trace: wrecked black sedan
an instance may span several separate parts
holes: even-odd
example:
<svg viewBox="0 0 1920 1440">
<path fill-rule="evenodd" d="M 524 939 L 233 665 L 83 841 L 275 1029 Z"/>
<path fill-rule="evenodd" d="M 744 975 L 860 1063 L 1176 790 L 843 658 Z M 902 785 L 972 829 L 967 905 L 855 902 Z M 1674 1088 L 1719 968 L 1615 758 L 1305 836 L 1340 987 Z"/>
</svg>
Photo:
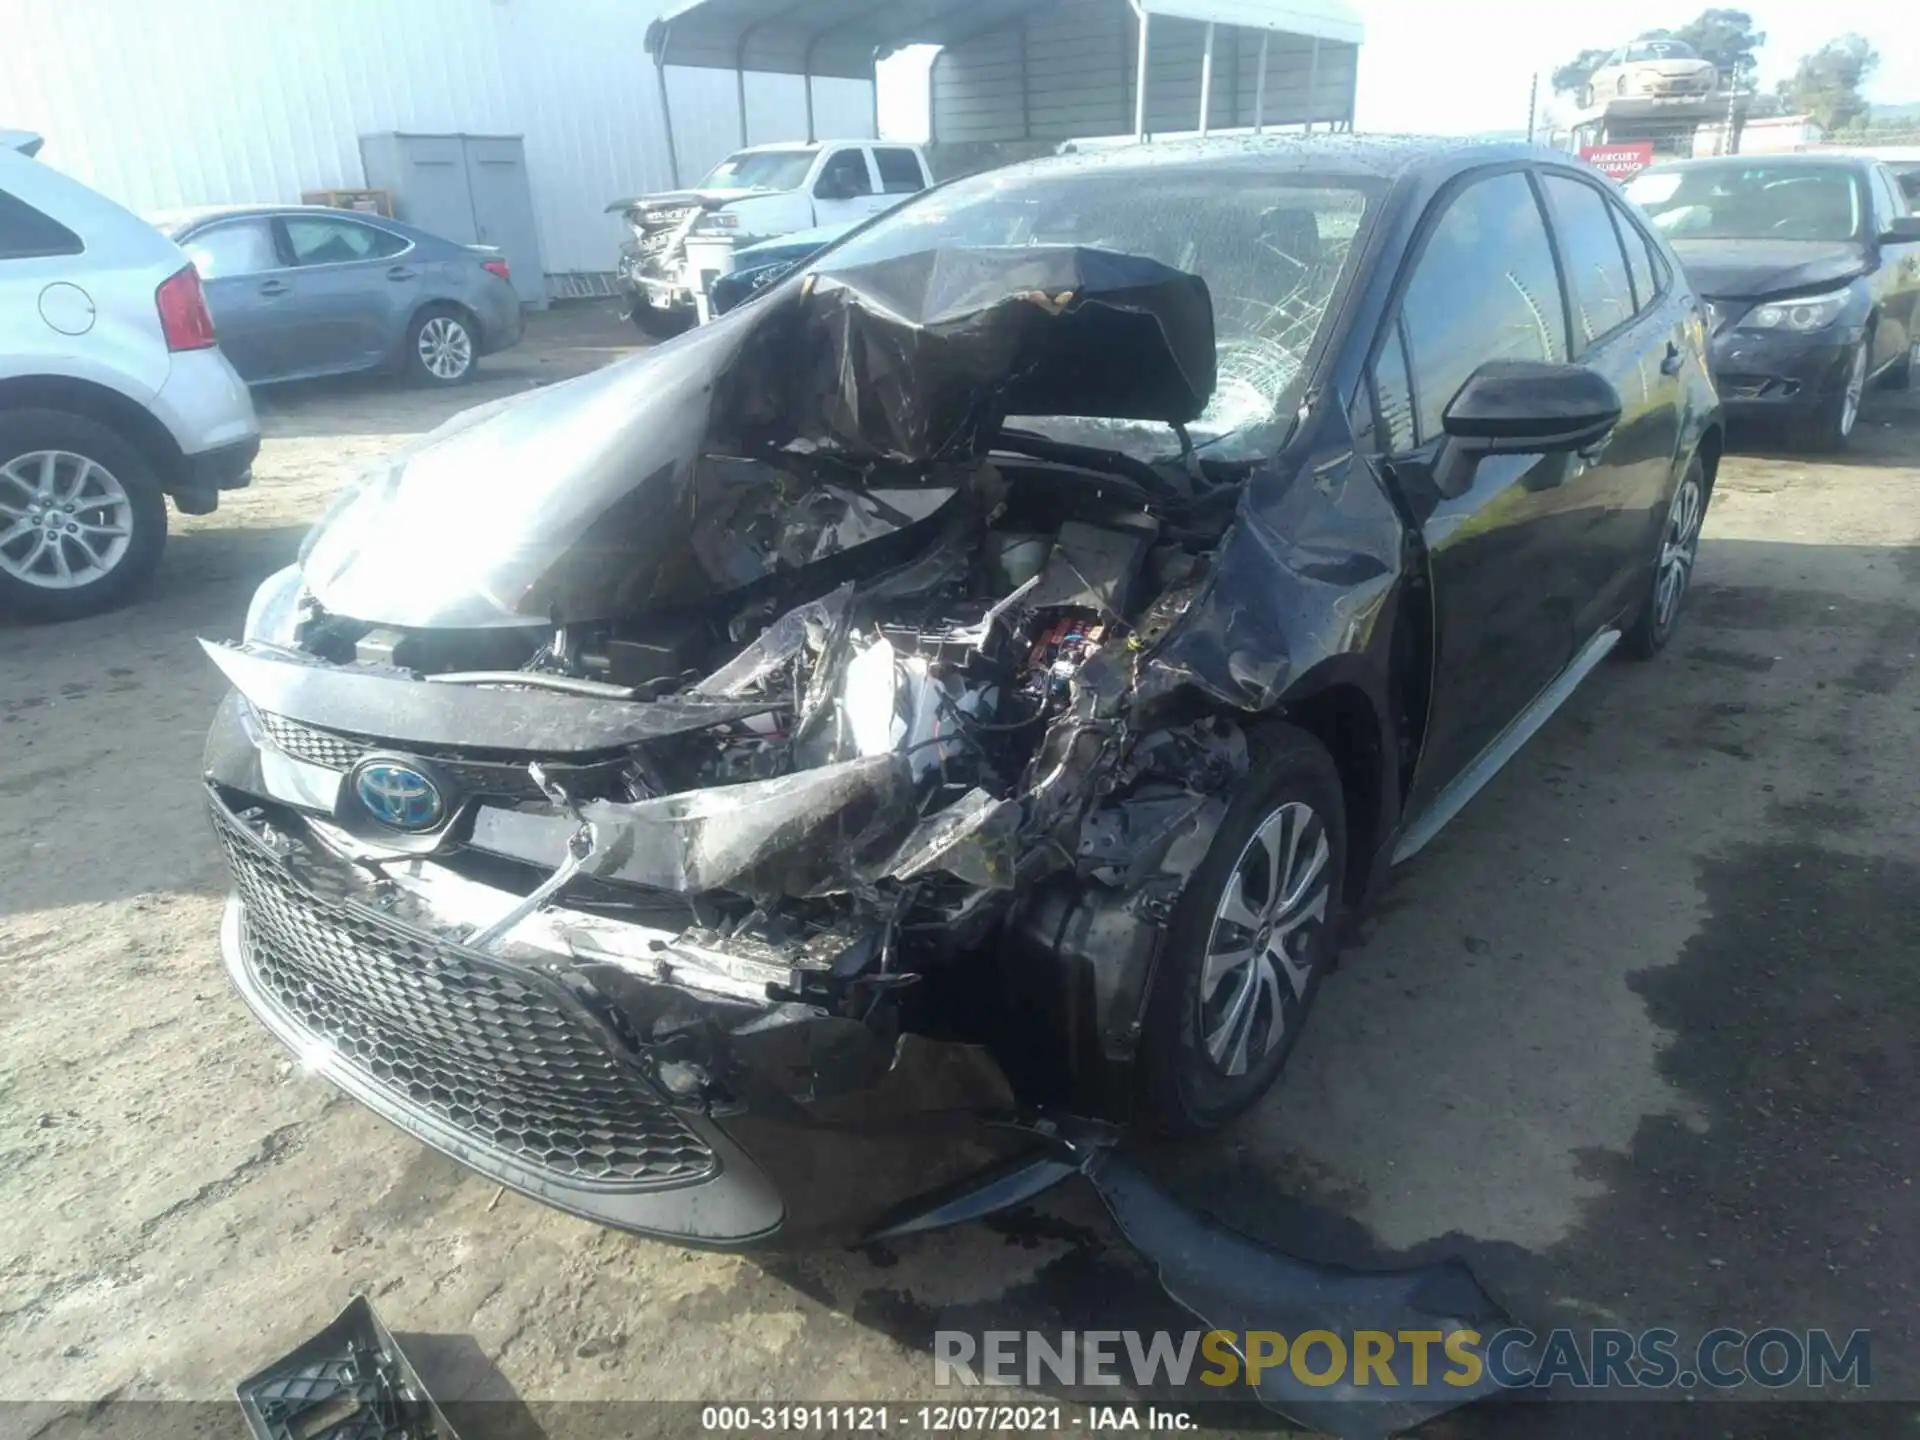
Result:
<svg viewBox="0 0 1920 1440">
<path fill-rule="evenodd" d="M 1023 1198 L 1134 1120 L 1188 1133 L 1217 1127 L 1273 1086 L 1356 906 L 1470 797 L 1611 649 L 1657 652 L 1679 615 L 1722 442 L 1698 310 L 1666 245 L 1584 167 L 1535 148 L 1317 137 L 1152 145 L 1029 163 L 940 187 L 862 229 L 740 311 L 618 366 L 461 416 L 350 490 L 254 603 L 242 644 L 206 647 L 231 684 L 206 748 L 210 808 L 236 877 L 221 944 L 232 980 L 261 1021 L 307 1064 L 393 1123 L 505 1185 L 609 1225 L 712 1244 L 913 1227 Z"/>
</svg>

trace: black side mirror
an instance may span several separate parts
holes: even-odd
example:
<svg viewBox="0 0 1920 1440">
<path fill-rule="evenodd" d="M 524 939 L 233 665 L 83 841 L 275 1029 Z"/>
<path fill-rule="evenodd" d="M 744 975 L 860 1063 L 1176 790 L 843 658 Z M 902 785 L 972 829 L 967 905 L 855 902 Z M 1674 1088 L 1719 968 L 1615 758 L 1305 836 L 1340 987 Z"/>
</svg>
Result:
<svg viewBox="0 0 1920 1440">
<path fill-rule="evenodd" d="M 1489 361 L 1476 370 L 1446 408 L 1442 423 L 1449 438 L 1466 443 L 1479 453 L 1562 452 L 1585 449 L 1604 438 L 1619 421 L 1623 401 L 1609 380 L 1584 366 L 1528 361 Z"/>
<path fill-rule="evenodd" d="M 843 176 L 823 175 L 816 184 L 814 194 L 816 198 L 826 200 L 844 200 L 853 198 L 854 190 L 850 182 Z"/>
<path fill-rule="evenodd" d="M 1616 388 L 1604 377 L 1583 366 L 1519 360 L 1489 361 L 1473 372 L 1443 413 L 1445 442 L 1433 465 L 1433 480 L 1442 495 L 1455 496 L 1468 489 L 1478 460 L 1489 455 L 1585 451 L 1602 445 L 1620 419 L 1623 404 Z"/>
<path fill-rule="evenodd" d="M 1920 243 L 1920 215 L 1897 216 L 1892 219 L 1886 232 L 1879 237 L 1881 244 Z"/>
</svg>

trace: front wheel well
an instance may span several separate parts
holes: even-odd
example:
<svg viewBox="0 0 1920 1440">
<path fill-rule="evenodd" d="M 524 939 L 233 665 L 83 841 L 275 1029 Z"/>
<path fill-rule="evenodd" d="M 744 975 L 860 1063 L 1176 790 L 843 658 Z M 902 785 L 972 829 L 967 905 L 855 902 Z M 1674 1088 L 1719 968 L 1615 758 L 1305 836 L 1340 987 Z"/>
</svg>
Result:
<svg viewBox="0 0 1920 1440">
<path fill-rule="evenodd" d="M 1381 720 L 1376 707 L 1362 688 L 1347 684 L 1335 684 L 1304 698 L 1286 703 L 1280 718 L 1312 735 L 1329 753 L 1340 776 L 1346 815 L 1348 854 L 1344 888 L 1350 908 L 1359 906 L 1375 878 L 1375 855 L 1386 840 L 1387 769 Z M 1250 733 L 1250 741 L 1257 749 L 1260 734 L 1257 725 Z"/>
<path fill-rule="evenodd" d="M 171 433 L 145 406 L 117 391 L 94 382 L 65 376 L 25 376 L 0 380 L 0 411 L 32 408 L 60 411 L 81 416 L 107 427 L 138 449 L 150 464 L 164 491 L 170 492 L 186 488 L 187 472 L 183 453 Z"/>
</svg>

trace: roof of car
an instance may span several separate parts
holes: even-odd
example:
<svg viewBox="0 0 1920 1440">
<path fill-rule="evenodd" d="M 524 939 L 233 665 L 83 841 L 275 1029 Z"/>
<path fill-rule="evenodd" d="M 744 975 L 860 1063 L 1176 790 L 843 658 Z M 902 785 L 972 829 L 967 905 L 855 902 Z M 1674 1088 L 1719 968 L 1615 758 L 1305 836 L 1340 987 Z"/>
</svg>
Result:
<svg viewBox="0 0 1920 1440">
<path fill-rule="evenodd" d="M 1224 166 L 1389 179 L 1417 172 L 1447 170 L 1517 160 L 1573 164 L 1574 156 L 1542 145 L 1461 137 L 1339 133 L 1301 134 L 1294 133 L 1187 138 L 1098 147 L 1011 166 L 1009 170 L 1038 174 L 1069 170 L 1127 170 L 1150 167 L 1197 168 Z"/>
<path fill-rule="evenodd" d="M 144 217 L 157 228 L 171 235 L 180 235 L 212 220 L 281 215 L 332 216 L 391 225 L 399 224 L 389 218 L 368 212 L 312 205 L 255 203 L 202 206 L 147 213 Z"/>
<path fill-rule="evenodd" d="M 807 141 L 809 142 L 771 142 L 740 148 L 730 153 L 737 155 L 776 152 L 804 152 L 809 153 L 817 151 L 826 143 L 842 143 L 836 142 Z"/>
</svg>

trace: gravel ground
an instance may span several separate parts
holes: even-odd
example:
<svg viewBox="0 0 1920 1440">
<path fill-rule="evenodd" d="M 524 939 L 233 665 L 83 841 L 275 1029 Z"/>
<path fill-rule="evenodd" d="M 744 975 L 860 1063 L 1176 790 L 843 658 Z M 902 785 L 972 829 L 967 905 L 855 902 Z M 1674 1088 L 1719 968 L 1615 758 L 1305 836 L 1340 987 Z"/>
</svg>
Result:
<svg viewBox="0 0 1920 1440">
<path fill-rule="evenodd" d="M 1749 452 L 1727 460 L 1709 518 L 1691 611 L 1671 651 L 1650 666 L 1607 665 L 1435 845 L 1400 873 L 1335 976 L 1282 1087 L 1226 1139 L 1149 1159 L 1169 1184 L 1296 1253 L 1370 1266 L 1461 1253 L 1527 1323 L 1870 1327 L 1878 1393 L 1920 1399 L 1920 1199 L 1914 1189 L 1920 1085 L 1912 1038 L 1920 1011 L 1920 669 L 1920 397 L 1877 396 L 1853 454 L 1829 464 Z M 229 993 L 214 952 L 224 878 L 198 798 L 198 748 L 221 685 L 192 638 L 237 634 L 252 585 L 282 563 L 341 478 L 467 403 L 586 370 L 633 348 L 633 332 L 597 306 L 536 316 L 527 341 L 453 396 L 355 381 L 263 397 L 266 442 L 252 489 L 177 527 L 153 593 L 137 608 L 71 625 L 0 629 L 0 1071 L 0 1399 L 31 1400 L 48 1435 L 81 1423 L 102 1399 L 215 1399 L 366 1291 L 394 1329 L 422 1336 L 442 1395 L 544 1402 L 682 1398 L 899 1399 L 930 1394 L 932 1329 L 1178 1324 L 1087 1197 L 1065 1192 L 1020 1215 L 875 1252 L 725 1257 L 629 1238 L 554 1214 L 460 1171 L 297 1071 Z M 1510 1407 L 1479 1407 L 1435 1427 L 1447 1435 L 1662 1432 L 1680 1410 Z M 1771 1407 L 1720 1408 L 1708 1433 L 1751 1432 Z"/>
</svg>

